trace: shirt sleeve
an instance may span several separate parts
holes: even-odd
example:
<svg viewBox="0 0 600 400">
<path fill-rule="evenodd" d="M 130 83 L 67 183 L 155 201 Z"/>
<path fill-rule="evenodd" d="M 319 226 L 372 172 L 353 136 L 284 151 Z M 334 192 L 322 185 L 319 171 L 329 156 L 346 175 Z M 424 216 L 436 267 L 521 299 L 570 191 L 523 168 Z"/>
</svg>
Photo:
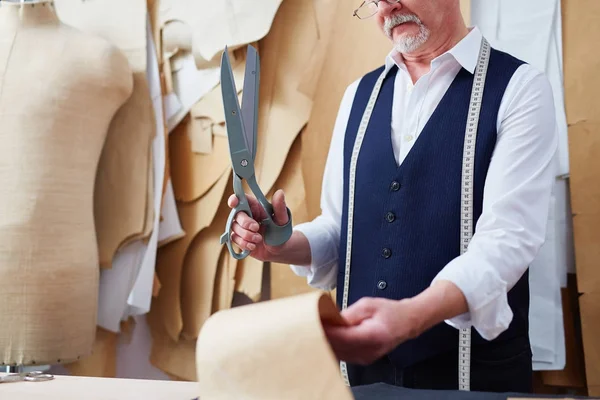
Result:
<svg viewBox="0 0 600 400">
<path fill-rule="evenodd" d="M 558 139 L 557 134 L 553 93 L 549 82 L 545 76 L 528 65 L 522 65 L 515 73 L 506 91 L 499 111 L 497 143 L 490 164 L 484 190 L 483 209 L 467 251 L 451 261 L 432 281 L 445 280 L 453 282 L 465 295 L 469 309 L 467 313 L 445 321 L 449 325 L 459 328 L 474 327 L 486 340 L 492 340 L 508 328 L 513 316 L 506 294 L 520 279 L 536 256 L 545 239 L 550 201 L 557 170 L 556 157 Z"/>
<path fill-rule="evenodd" d="M 324 170 L 320 202 L 321 214 L 312 221 L 295 226 L 294 230 L 301 232 L 306 236 L 310 245 L 311 253 L 311 264 L 306 266 L 296 265 L 289 265 L 296 275 L 306 277 L 308 285 L 315 288 L 329 291 L 336 287 L 337 277 L 341 220 L 343 201 L 343 156 L 344 140 L 347 123 L 359 81 L 357 80 L 348 86 L 342 98 L 334 126 L 329 151 Z"/>
</svg>

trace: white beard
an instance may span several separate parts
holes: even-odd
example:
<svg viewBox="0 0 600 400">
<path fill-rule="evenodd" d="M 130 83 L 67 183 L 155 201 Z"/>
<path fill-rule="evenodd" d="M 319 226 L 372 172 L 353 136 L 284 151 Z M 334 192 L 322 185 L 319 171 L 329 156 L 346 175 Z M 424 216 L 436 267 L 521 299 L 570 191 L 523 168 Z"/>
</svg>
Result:
<svg viewBox="0 0 600 400">
<path fill-rule="evenodd" d="M 394 41 L 394 46 L 397 51 L 401 53 L 410 53 L 416 50 L 427 41 L 430 35 L 430 31 L 429 30 L 416 15 L 412 14 L 405 15 L 401 14 L 397 14 L 389 18 L 386 18 L 384 24 L 384 30 L 387 36 Z M 393 40 L 392 32 L 393 28 L 405 22 L 415 22 L 419 27 L 419 33 L 415 35 L 409 36 L 405 35 L 397 40 Z"/>
</svg>

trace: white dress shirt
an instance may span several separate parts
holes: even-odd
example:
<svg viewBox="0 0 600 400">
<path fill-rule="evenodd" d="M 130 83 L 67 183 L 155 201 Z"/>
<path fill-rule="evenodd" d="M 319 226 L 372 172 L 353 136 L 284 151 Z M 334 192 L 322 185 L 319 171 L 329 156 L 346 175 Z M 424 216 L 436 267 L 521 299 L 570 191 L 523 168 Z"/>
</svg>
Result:
<svg viewBox="0 0 600 400">
<path fill-rule="evenodd" d="M 434 280 L 448 280 L 457 285 L 465 295 L 470 311 L 445 322 L 458 328 L 474 327 L 484 338 L 491 340 L 508 328 L 513 316 L 507 301 L 507 293 L 517 282 L 535 257 L 544 241 L 550 200 L 556 173 L 557 134 L 552 89 L 548 80 L 541 72 L 525 64 L 518 68 L 509 83 L 499 109 L 497 123 L 497 142 L 490 164 L 484 190 L 483 209 L 467 252 L 453 260 L 443 268 Z M 475 27 L 454 48 L 431 61 L 430 71 L 419 79 L 414 85 L 400 54 L 393 49 L 385 59 L 385 68 L 390 69 L 395 63 L 399 69 L 395 79 L 391 128 L 393 151 L 400 165 L 403 161 L 444 94 L 461 68 L 474 72 L 482 38 L 481 32 Z M 343 148 L 345 131 L 353 101 L 360 79 L 348 86 L 342 98 L 334 128 L 324 172 L 321 200 L 321 215 L 312 221 L 294 227 L 306 236 L 310 244 L 312 258 L 310 266 L 291 265 L 292 270 L 298 275 L 306 277 L 309 286 L 329 291 L 336 287 L 343 197 Z"/>
</svg>

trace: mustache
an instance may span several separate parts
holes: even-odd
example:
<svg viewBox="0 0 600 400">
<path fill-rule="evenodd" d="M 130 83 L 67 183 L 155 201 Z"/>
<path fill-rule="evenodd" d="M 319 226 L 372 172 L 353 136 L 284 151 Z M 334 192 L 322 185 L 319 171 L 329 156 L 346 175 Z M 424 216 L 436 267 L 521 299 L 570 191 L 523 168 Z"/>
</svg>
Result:
<svg viewBox="0 0 600 400">
<path fill-rule="evenodd" d="M 391 38 L 393 28 L 401 24 L 408 22 L 412 22 L 416 23 L 421 26 L 423 25 L 422 21 L 414 14 L 396 14 L 390 17 L 386 17 L 384 21 L 384 29 L 387 35 Z"/>
</svg>

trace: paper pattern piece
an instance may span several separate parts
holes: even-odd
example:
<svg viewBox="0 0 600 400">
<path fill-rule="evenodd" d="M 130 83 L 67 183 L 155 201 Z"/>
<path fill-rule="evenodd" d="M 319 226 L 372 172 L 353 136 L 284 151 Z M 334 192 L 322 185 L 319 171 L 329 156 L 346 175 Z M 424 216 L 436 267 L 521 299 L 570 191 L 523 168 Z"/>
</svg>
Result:
<svg viewBox="0 0 600 400">
<path fill-rule="evenodd" d="M 192 32 L 192 46 L 195 62 L 200 68 L 209 62 L 217 60 L 226 45 L 232 49 L 262 39 L 269 31 L 274 17 L 280 5 L 283 0 L 262 0 L 258 2 L 250 2 L 242 0 L 229 0 L 216 2 L 207 0 L 161 0 L 160 9 L 161 24 L 163 25 L 170 21 L 180 21 L 189 26 Z"/>
<path fill-rule="evenodd" d="M 600 200 L 598 185 L 600 178 L 598 162 L 600 150 L 600 142 L 598 135 L 600 131 L 598 96 L 598 54 L 589 51 L 594 45 L 599 34 L 600 3 L 593 0 L 563 0 L 564 30 L 565 89 L 567 112 L 569 127 L 569 143 L 571 154 L 570 189 L 573 213 L 573 226 L 575 243 L 577 282 L 581 327 L 581 334 L 583 338 L 583 354 L 585 361 L 585 377 L 589 395 L 600 397 L 600 373 L 598 357 L 600 350 L 599 330 L 600 278 L 598 271 L 600 224 Z"/>
<path fill-rule="evenodd" d="M 165 171 L 165 141 L 162 96 L 158 66 L 155 47 L 152 36 L 151 26 L 147 23 L 148 56 L 147 67 L 147 79 L 150 84 L 150 94 L 152 98 L 156 132 L 152 142 L 152 169 L 154 188 L 152 195 L 152 228 L 149 240 L 144 242 L 144 250 L 142 262 L 137 273 L 134 285 L 127 301 L 128 307 L 127 313 L 121 319 L 126 320 L 129 316 L 142 315 L 148 312 L 150 308 L 155 271 L 155 263 L 157 251 L 159 228 L 160 212 L 163 196 L 163 183 Z"/>
<path fill-rule="evenodd" d="M 383 65 L 386 56 L 392 48 L 390 42 L 381 32 L 377 26 L 348 16 L 348 11 L 356 7 L 356 2 L 351 0 L 341 0 L 336 2 L 336 8 L 335 17 L 332 23 L 335 28 L 335 36 L 330 39 L 331 43 L 328 48 L 314 97 L 314 102 L 306 130 L 302 136 L 302 167 L 306 193 L 308 216 L 311 220 L 320 214 L 320 201 L 323 173 L 335 120 L 344 91 L 349 84 L 369 71 Z M 352 46 L 343 45 L 352 42 Z"/>
<path fill-rule="evenodd" d="M 571 196 L 574 215 L 573 219 L 575 242 L 575 249 L 577 264 L 577 285 L 580 293 L 600 292 L 600 275 L 598 271 L 598 260 L 600 260 L 600 251 L 598 225 L 600 218 L 600 189 L 598 185 L 600 174 L 597 166 L 600 153 L 600 120 L 595 120 L 578 122 L 570 127 L 570 135 L 571 151 L 578 156 L 572 159 Z"/>
<path fill-rule="evenodd" d="M 147 315 L 147 321 L 152 337 L 152 342 L 150 354 L 150 361 L 152 365 L 168 374 L 173 378 L 191 381 L 196 381 L 195 349 L 196 345 L 196 340 L 187 340 L 183 339 L 175 340 L 168 334 L 160 308 L 157 304 L 158 299 L 154 299 L 150 312 Z"/>
<path fill-rule="evenodd" d="M 225 118 L 222 97 L 221 87 L 219 83 L 196 103 L 191 108 L 191 113 L 192 117 L 197 118 L 205 117 L 210 119 L 213 123 L 225 123 Z M 240 50 L 231 54 L 234 58 L 232 64 L 235 85 L 238 94 L 241 94 L 244 80 L 245 64 L 245 56 L 240 58 L 239 54 L 243 49 Z M 240 97 L 240 104 L 241 102 L 241 95 Z"/>
<path fill-rule="evenodd" d="M 184 339 L 195 339 L 202 325 L 212 313 L 213 295 L 215 288 L 216 275 L 219 262 L 219 258 L 223 248 L 220 244 L 219 240 L 224 231 L 230 209 L 225 202 L 220 202 L 218 210 L 214 219 L 209 226 L 200 231 L 194 238 L 187 250 L 183 264 L 181 282 L 181 306 L 183 326 L 181 334 Z M 233 192 L 228 186 L 227 193 Z"/>
<path fill-rule="evenodd" d="M 272 25 L 270 33 L 260 43 L 261 80 L 258 119 L 258 143 L 255 164 L 255 169 L 258 183 L 263 192 L 269 192 L 273 186 L 283 167 L 290 148 L 294 140 L 308 121 L 312 104 L 312 100 L 297 90 L 303 75 L 305 63 L 317 43 L 317 26 L 314 16 L 312 0 L 300 0 L 296 1 L 287 1 L 282 4 Z M 291 19 L 294 23 L 290 24 Z"/>
<path fill-rule="evenodd" d="M 178 208 L 183 228 L 186 233 L 185 237 L 161 247 L 158 252 L 156 263 L 156 271 L 162 286 L 158 297 L 153 303 L 152 307 L 156 307 L 162 319 L 166 331 L 172 340 L 178 341 L 183 325 L 181 309 L 181 280 L 185 257 L 191 242 L 200 231 L 211 224 L 223 197 L 226 187 L 231 187 L 231 167 L 229 167 L 211 189 L 197 201 L 189 203 L 181 203 Z"/>
<path fill-rule="evenodd" d="M 585 360 L 582 356 L 582 345 L 579 326 L 580 311 L 579 308 L 579 296 L 577 292 L 575 275 L 570 275 L 568 278 L 567 288 L 562 289 L 563 315 L 564 320 L 566 359 L 565 369 L 552 371 L 543 371 L 540 373 L 544 386 L 565 387 L 583 389 L 586 387 L 585 376 Z"/>
<path fill-rule="evenodd" d="M 134 76 L 134 92 L 126 104 L 121 108 L 111 124 L 99 165 L 96 180 L 94 209 L 98 238 L 100 260 L 102 268 L 110 268 L 117 250 L 139 238 L 147 236 L 149 227 L 146 225 L 148 208 L 148 191 L 150 164 L 150 140 L 155 135 L 151 132 L 155 129 L 154 117 L 148 84 L 144 72 L 136 72 Z"/>
<path fill-rule="evenodd" d="M 196 129 L 202 129 L 200 125 L 192 123 L 192 117 L 188 116 L 175 129 L 169 136 L 169 147 L 171 167 L 171 178 L 176 200 L 184 202 L 193 202 L 204 196 L 207 192 L 231 165 L 228 147 L 228 138 L 213 136 L 212 150 L 211 154 L 200 154 L 192 152 L 192 138 Z"/>
<path fill-rule="evenodd" d="M 191 27 L 182 21 L 174 20 L 169 21 L 165 21 L 162 27 L 162 38 L 164 55 L 174 54 L 178 52 L 192 52 L 192 35 L 193 33 Z M 160 8 L 158 9 L 159 13 L 158 17 L 160 18 Z"/>
<path fill-rule="evenodd" d="M 98 289 L 98 255 L 93 215 L 94 177 L 111 118 L 132 92 L 131 71 L 126 58 L 116 47 L 98 37 L 86 34 L 61 24 L 50 4 L 9 4 L 3 2 L 0 11 L 0 134 L 2 141 L 0 148 L 0 186 L 3 191 L 0 199 L 0 362 L 5 364 L 38 365 L 70 362 L 89 355 L 96 331 L 96 313 Z"/>
<path fill-rule="evenodd" d="M 212 123 L 209 119 L 203 118 L 193 118 L 191 122 L 192 128 L 192 134 L 191 138 L 192 150 L 193 153 L 206 154 L 210 154 L 212 151 L 213 134 L 212 129 Z"/>
<path fill-rule="evenodd" d="M 214 290 L 212 302 L 211 314 L 223 310 L 230 309 L 233 305 L 233 300 L 235 288 L 235 280 L 237 267 L 239 262 L 233 257 L 229 253 L 228 249 L 222 248 L 215 277 L 214 286 Z M 197 338 L 197 333 L 195 335 Z"/>
<path fill-rule="evenodd" d="M 177 209 L 172 182 L 169 178 L 167 184 L 167 189 L 163 201 L 162 209 L 161 211 L 162 219 L 159 224 L 159 230 L 158 245 L 159 247 L 178 239 L 186 235 L 182 228 Z"/>
<path fill-rule="evenodd" d="M 196 360 L 197 378 L 200 386 L 198 394 L 200 398 L 261 400 L 270 399 L 302 400 L 309 399 L 330 399 L 349 400 L 353 398 L 349 388 L 343 382 L 338 363 L 323 332 L 322 320 L 344 324 L 333 301 L 327 294 L 317 292 L 304 295 L 247 305 L 215 313 L 204 325 L 197 340 Z"/>
<path fill-rule="evenodd" d="M 567 265 L 572 264 L 568 259 L 570 253 L 565 231 L 568 227 L 565 222 L 570 213 L 567 207 L 565 185 L 562 175 L 569 173 L 569 154 L 563 85 L 561 0 L 533 0 L 525 3 L 514 0 L 472 0 L 472 24 L 477 25 L 493 47 L 507 52 L 525 61 L 546 74 L 552 86 L 555 101 L 559 146 L 557 161 L 557 180 L 549 215 L 546 242 L 530 266 L 530 285 L 531 291 L 530 314 L 530 332 L 535 370 L 555 370 L 564 368 L 566 359 L 561 294 L 561 287 L 566 286 Z"/>
<path fill-rule="evenodd" d="M 261 297 L 264 268 L 264 263 L 252 257 L 248 257 L 237 262 L 237 270 L 235 276 L 235 291 L 244 294 L 254 302 L 258 301 Z"/>
<path fill-rule="evenodd" d="M 301 165 L 302 161 L 302 142 L 301 137 L 298 137 L 292 146 L 284 167 L 275 185 L 273 190 L 282 189 L 285 194 L 286 204 L 292 212 L 295 225 L 308 221 L 308 215 L 306 206 L 305 185 L 303 178 Z M 271 277 L 271 299 L 275 299 L 284 297 L 293 296 L 314 291 L 316 290 L 308 285 L 305 278 L 297 276 L 288 265 L 276 263 L 271 263 L 270 273 Z"/>
<path fill-rule="evenodd" d="M 78 376 L 114 377 L 116 373 L 117 364 L 116 360 L 117 356 L 117 347 L 118 337 L 116 333 L 110 332 L 98 327 L 96 331 L 96 336 L 93 347 L 91 356 L 82 359 L 76 362 L 64 365 L 70 374 Z"/>
<path fill-rule="evenodd" d="M 600 362 L 599 358 L 600 350 L 600 344 L 598 338 L 598 332 L 600 329 L 600 321 L 598 317 L 600 313 L 600 293 L 597 291 L 582 294 L 579 300 L 580 305 L 582 334 L 585 359 L 585 363 L 586 381 L 588 389 L 588 394 L 591 396 L 600 397 Z"/>
<path fill-rule="evenodd" d="M 314 14 L 314 18 L 316 22 L 317 34 L 318 39 L 310 56 L 308 64 L 305 68 L 302 79 L 298 87 L 299 91 L 313 100 L 317 89 L 318 80 L 326 58 L 335 16 L 337 2 L 334 0 L 317 0 L 313 2 Z"/>
<path fill-rule="evenodd" d="M 168 60 L 171 64 L 173 87 L 173 92 L 177 99 L 179 107 L 175 113 L 168 117 L 167 128 L 170 132 L 182 121 L 189 112 L 193 105 L 201 99 L 219 83 L 219 68 L 214 67 L 197 70 L 192 54 L 188 52 L 179 53 Z"/>
<path fill-rule="evenodd" d="M 101 271 L 100 281 L 98 315 L 98 325 L 112 332 L 118 332 L 121 320 L 126 319 L 130 316 L 144 314 L 149 311 L 154 280 L 154 270 L 157 248 L 160 213 L 162 198 L 162 184 L 154 184 L 152 193 L 151 228 L 150 240 L 137 240 L 116 252 L 111 269 Z M 165 169 L 165 155 L 164 126 L 160 80 L 151 29 L 148 23 L 146 30 L 148 43 L 147 78 L 143 79 L 149 83 L 149 94 L 151 98 L 153 107 L 154 126 L 156 130 L 153 140 L 152 155 L 150 162 L 152 169 L 152 182 L 157 183 L 162 183 Z"/>
</svg>

